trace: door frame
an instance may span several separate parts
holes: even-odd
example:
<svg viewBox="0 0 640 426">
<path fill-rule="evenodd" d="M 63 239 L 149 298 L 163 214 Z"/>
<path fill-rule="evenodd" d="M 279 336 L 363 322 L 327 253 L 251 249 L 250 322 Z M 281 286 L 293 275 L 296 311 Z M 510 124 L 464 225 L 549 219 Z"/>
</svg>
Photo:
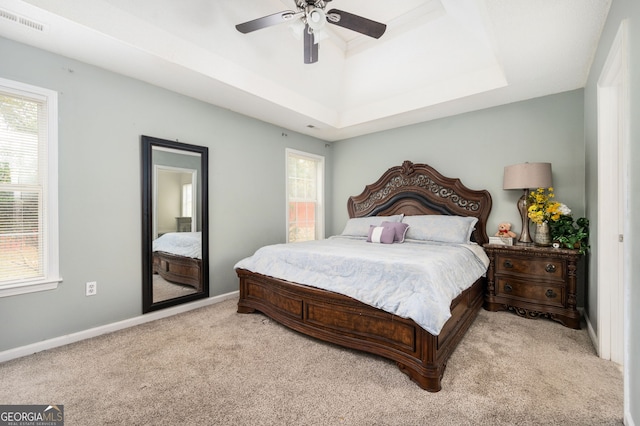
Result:
<svg viewBox="0 0 640 426">
<path fill-rule="evenodd" d="M 623 366 L 625 405 L 625 413 L 629 406 L 629 370 L 627 365 L 629 342 L 629 314 L 630 310 L 628 293 L 630 286 L 628 274 L 630 265 L 629 252 L 624 237 L 625 229 L 629 230 L 628 183 L 628 163 L 630 116 L 628 50 L 628 20 L 622 20 L 600 75 L 597 86 L 598 162 L 597 291 L 597 323 L 598 353 L 601 358 L 611 360 Z"/>
</svg>

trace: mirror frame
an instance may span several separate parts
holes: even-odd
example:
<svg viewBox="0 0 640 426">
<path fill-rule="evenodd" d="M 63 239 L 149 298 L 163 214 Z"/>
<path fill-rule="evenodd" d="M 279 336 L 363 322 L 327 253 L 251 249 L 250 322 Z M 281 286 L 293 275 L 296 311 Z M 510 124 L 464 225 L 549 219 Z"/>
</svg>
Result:
<svg viewBox="0 0 640 426">
<path fill-rule="evenodd" d="M 199 146 L 142 135 L 141 140 L 141 165 L 142 177 L 141 181 L 142 197 L 142 303 L 143 313 L 145 313 L 196 300 L 209 297 L 209 244 L 208 197 L 208 148 Z M 154 196 L 153 179 L 153 159 L 152 155 L 154 147 L 166 148 L 179 151 L 185 151 L 200 154 L 201 166 L 201 207 L 199 212 L 201 220 L 201 228 L 202 260 L 201 265 L 202 285 L 203 291 L 153 303 L 153 252 L 152 248 L 153 238 L 153 201 Z"/>
</svg>

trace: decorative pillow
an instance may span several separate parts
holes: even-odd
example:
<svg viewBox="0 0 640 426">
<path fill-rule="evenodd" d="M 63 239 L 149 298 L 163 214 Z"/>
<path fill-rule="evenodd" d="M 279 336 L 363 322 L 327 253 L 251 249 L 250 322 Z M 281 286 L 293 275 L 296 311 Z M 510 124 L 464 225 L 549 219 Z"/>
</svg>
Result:
<svg viewBox="0 0 640 426">
<path fill-rule="evenodd" d="M 441 215 L 419 215 L 415 216 L 405 216 L 402 222 L 410 225 L 405 236 L 408 239 L 443 242 L 448 243 L 461 243 L 466 244 L 470 243 L 470 238 L 478 219 L 474 217 L 453 216 Z"/>
<path fill-rule="evenodd" d="M 401 222 L 404 215 L 385 216 L 373 216 L 358 218 L 353 218 L 349 219 L 341 235 L 349 236 L 368 237 L 370 225 L 380 226 L 383 221 L 394 222 Z"/>
<path fill-rule="evenodd" d="M 371 225 L 368 233 L 367 242 L 390 244 L 394 243 L 395 232 L 394 228 L 387 226 L 379 226 Z"/>
<path fill-rule="evenodd" d="M 388 227 L 394 229 L 394 242 L 403 243 L 405 239 L 405 235 L 409 226 L 408 224 L 400 222 L 390 222 L 386 221 L 382 222 L 381 226 Z"/>
</svg>

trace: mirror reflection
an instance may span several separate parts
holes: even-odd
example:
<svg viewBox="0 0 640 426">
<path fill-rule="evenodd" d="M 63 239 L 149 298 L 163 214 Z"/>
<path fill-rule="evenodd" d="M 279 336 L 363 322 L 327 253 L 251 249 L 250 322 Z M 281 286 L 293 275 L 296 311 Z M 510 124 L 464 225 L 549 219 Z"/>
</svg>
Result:
<svg viewBox="0 0 640 426">
<path fill-rule="evenodd" d="M 143 150 L 143 311 L 146 312 L 208 296 L 208 263 L 206 234 L 207 224 L 207 148 L 143 136 L 142 140 Z"/>
</svg>

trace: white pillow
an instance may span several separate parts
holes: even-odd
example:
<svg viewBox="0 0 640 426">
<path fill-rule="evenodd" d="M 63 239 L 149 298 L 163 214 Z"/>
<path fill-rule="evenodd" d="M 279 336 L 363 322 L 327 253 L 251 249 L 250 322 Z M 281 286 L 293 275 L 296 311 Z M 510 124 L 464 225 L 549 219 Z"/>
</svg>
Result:
<svg viewBox="0 0 640 426">
<path fill-rule="evenodd" d="M 442 215 L 417 215 L 415 216 L 405 216 L 402 221 L 409 225 L 405 238 L 410 239 L 426 241 L 433 241 L 449 243 L 459 243 L 466 244 L 470 243 L 471 235 L 479 218 L 473 217 L 454 216 Z"/>
<path fill-rule="evenodd" d="M 341 235 L 348 236 L 368 237 L 370 225 L 379 226 L 385 221 L 390 222 L 401 222 L 404 215 L 400 214 L 401 215 L 385 216 L 372 216 L 357 218 L 352 218 L 348 220 L 344 229 Z"/>
</svg>

